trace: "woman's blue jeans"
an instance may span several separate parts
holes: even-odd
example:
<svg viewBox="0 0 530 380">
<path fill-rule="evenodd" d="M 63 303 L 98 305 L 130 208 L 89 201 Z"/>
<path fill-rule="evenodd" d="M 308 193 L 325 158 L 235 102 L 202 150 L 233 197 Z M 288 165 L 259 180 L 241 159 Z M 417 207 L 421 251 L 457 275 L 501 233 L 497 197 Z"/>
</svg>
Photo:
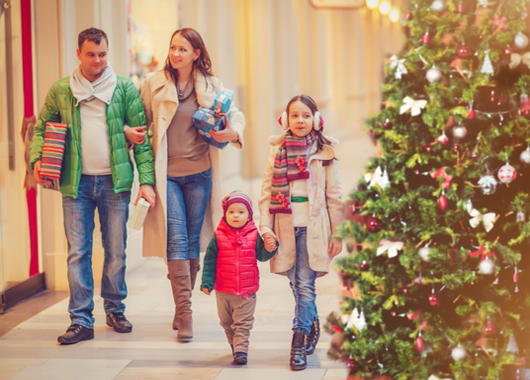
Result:
<svg viewBox="0 0 530 380">
<path fill-rule="evenodd" d="M 94 288 L 92 266 L 92 253 L 95 209 L 98 209 L 104 252 L 104 262 L 101 289 L 101 296 L 104 300 L 104 306 L 106 314 L 124 312 L 125 306 L 122 301 L 126 298 L 127 294 L 125 279 L 125 253 L 127 234 L 126 221 L 127 223 L 130 198 L 130 190 L 114 194 L 112 175 L 82 175 L 79 185 L 77 198 L 63 196 L 63 205 L 64 225 L 68 246 L 68 278 L 70 293 L 69 311 L 72 324 L 78 324 L 88 328 L 93 328 L 94 320 L 92 314 L 94 306 L 93 298 Z"/>
<path fill-rule="evenodd" d="M 296 261 L 292 268 L 287 271 L 287 275 L 290 281 L 290 285 L 295 299 L 295 316 L 293 322 L 293 332 L 302 332 L 306 335 L 310 333 L 313 321 L 318 318 L 316 303 L 316 298 L 315 283 L 317 276 L 317 272 L 313 271 L 309 264 L 309 259 L 307 249 L 307 227 L 295 227 L 296 257 Z"/>
<path fill-rule="evenodd" d="M 204 171 L 204 172 L 192 175 L 179 177 L 167 177 L 167 184 L 167 259 L 168 261 L 179 260 L 185 260 L 199 258 L 200 254 L 200 234 L 205 215 L 207 205 L 209 201 L 212 186 L 211 169 Z M 214 205 L 218 208 L 222 205 Z"/>
</svg>

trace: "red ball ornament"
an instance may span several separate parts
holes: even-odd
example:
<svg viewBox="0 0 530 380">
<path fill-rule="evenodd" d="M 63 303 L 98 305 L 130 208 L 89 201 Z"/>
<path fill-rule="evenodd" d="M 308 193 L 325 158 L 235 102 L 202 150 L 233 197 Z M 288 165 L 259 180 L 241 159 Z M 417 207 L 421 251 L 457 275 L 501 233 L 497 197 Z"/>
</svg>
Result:
<svg viewBox="0 0 530 380">
<path fill-rule="evenodd" d="M 491 336 L 496 334 L 497 332 L 497 328 L 495 324 L 492 320 L 488 319 L 484 325 L 482 329 L 482 333 L 486 336 Z"/>
<path fill-rule="evenodd" d="M 446 209 L 448 201 L 447 200 L 446 196 L 443 193 L 440 197 L 438 202 L 439 204 L 440 209 L 443 211 Z"/>
<path fill-rule="evenodd" d="M 474 119 L 476 115 L 476 114 L 475 110 L 471 109 L 468 112 L 468 119 Z"/>
<path fill-rule="evenodd" d="M 459 3 L 456 8 L 457 12 L 461 14 L 465 13 L 466 9 L 465 5 L 463 3 Z"/>
<path fill-rule="evenodd" d="M 406 12 L 404 16 L 405 20 L 409 21 L 413 19 L 413 14 L 410 12 Z"/>
<path fill-rule="evenodd" d="M 361 266 L 359 266 L 362 271 L 367 271 L 369 268 L 369 264 L 365 262 L 367 261 L 362 260 L 364 261 L 359 265 Z"/>
<path fill-rule="evenodd" d="M 421 353 L 423 351 L 425 343 L 423 338 L 420 336 L 418 336 L 415 343 L 417 350 Z"/>
<path fill-rule="evenodd" d="M 424 44 L 428 44 L 430 42 L 430 38 L 428 30 L 423 36 L 422 35 L 421 42 Z"/>
<path fill-rule="evenodd" d="M 517 172 L 515 168 L 507 163 L 507 164 L 501 167 L 498 171 L 497 175 L 500 181 L 500 182 L 508 184 L 512 182 L 516 177 L 517 176 Z"/>
<path fill-rule="evenodd" d="M 456 52 L 457 56 L 461 58 L 469 58 L 473 53 L 473 52 L 470 47 L 463 43 L 457 48 Z"/>
<path fill-rule="evenodd" d="M 383 122 L 383 126 L 385 129 L 389 129 L 392 128 L 393 124 L 388 118 Z"/>
<path fill-rule="evenodd" d="M 433 292 L 429 297 L 428 299 L 431 306 L 439 306 L 439 301 L 437 295 Z"/>
<path fill-rule="evenodd" d="M 349 368 L 351 372 L 357 372 L 360 368 L 360 364 L 352 358 L 348 358 L 345 362 L 347 367 Z"/>
<path fill-rule="evenodd" d="M 505 50 L 506 51 L 504 51 L 507 56 L 511 56 L 512 52 L 513 54 L 513 49 L 509 46 L 507 46 Z"/>
<path fill-rule="evenodd" d="M 377 233 L 378 232 L 382 229 L 383 225 L 381 221 L 381 220 L 374 216 L 371 216 L 368 220 L 366 225 L 369 232 L 373 233 Z"/>
</svg>

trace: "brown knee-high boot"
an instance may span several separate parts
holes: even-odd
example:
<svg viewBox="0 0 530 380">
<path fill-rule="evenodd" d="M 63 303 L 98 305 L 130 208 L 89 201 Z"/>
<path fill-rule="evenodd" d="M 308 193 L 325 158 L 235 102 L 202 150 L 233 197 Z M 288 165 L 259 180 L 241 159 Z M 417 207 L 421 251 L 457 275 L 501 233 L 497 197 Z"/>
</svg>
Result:
<svg viewBox="0 0 530 380">
<path fill-rule="evenodd" d="M 189 259 L 190 266 L 191 286 L 191 290 L 193 291 L 195 285 L 197 274 L 200 269 L 200 258 L 195 258 L 197 259 Z"/>
<path fill-rule="evenodd" d="M 177 339 L 180 341 L 190 341 L 193 336 L 193 329 L 191 303 L 191 285 L 190 264 L 188 260 L 174 260 L 168 262 L 168 267 L 172 290 L 176 307 L 176 315 L 178 322 L 178 328 Z"/>
</svg>

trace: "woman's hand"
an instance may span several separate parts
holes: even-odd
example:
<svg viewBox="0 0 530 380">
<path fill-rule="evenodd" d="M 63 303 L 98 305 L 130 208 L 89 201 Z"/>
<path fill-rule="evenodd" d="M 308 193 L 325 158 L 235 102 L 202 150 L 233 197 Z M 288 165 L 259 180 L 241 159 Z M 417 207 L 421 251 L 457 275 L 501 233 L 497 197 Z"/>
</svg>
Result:
<svg viewBox="0 0 530 380">
<path fill-rule="evenodd" d="M 264 234 L 262 238 L 263 238 L 265 246 L 265 248 L 268 252 L 272 252 L 277 248 L 277 244 L 275 243 L 279 241 L 279 238 L 272 232 L 268 232 Z"/>
<path fill-rule="evenodd" d="M 225 129 L 218 131 L 212 130 L 209 132 L 214 140 L 221 143 L 225 142 L 229 142 L 234 140 L 238 137 L 238 133 L 232 128 L 228 116 L 218 111 L 220 107 L 216 107 L 215 112 L 218 116 L 224 117 L 225 125 Z"/>
<path fill-rule="evenodd" d="M 332 259 L 336 256 L 341 253 L 343 244 L 341 239 L 333 238 L 332 238 L 330 243 L 328 247 L 328 251 L 330 259 Z"/>
<path fill-rule="evenodd" d="M 147 134 L 146 127 L 147 126 L 143 126 L 139 127 L 133 127 L 129 128 L 124 131 L 127 141 L 132 144 L 140 145 L 144 143 L 146 134 Z"/>
<path fill-rule="evenodd" d="M 203 288 L 202 291 L 204 294 L 209 295 L 211 294 L 208 288 Z"/>
</svg>

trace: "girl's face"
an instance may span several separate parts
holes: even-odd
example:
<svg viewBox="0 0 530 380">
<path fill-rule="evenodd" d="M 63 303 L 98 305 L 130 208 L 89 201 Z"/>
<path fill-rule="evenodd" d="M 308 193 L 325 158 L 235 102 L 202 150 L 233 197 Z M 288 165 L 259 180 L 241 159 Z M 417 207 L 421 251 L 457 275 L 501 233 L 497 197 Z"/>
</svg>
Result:
<svg viewBox="0 0 530 380">
<path fill-rule="evenodd" d="M 295 101 L 290 105 L 288 119 L 289 123 L 289 127 L 291 131 L 295 137 L 302 138 L 308 135 L 312 131 L 313 127 L 313 114 L 310 108 L 306 105 L 300 101 Z"/>
<path fill-rule="evenodd" d="M 200 56 L 200 50 L 194 50 L 190 42 L 185 38 L 179 34 L 176 34 L 172 39 L 169 51 L 169 56 L 172 68 L 178 70 L 187 69 L 191 69 L 194 61 L 196 59 Z"/>
</svg>

